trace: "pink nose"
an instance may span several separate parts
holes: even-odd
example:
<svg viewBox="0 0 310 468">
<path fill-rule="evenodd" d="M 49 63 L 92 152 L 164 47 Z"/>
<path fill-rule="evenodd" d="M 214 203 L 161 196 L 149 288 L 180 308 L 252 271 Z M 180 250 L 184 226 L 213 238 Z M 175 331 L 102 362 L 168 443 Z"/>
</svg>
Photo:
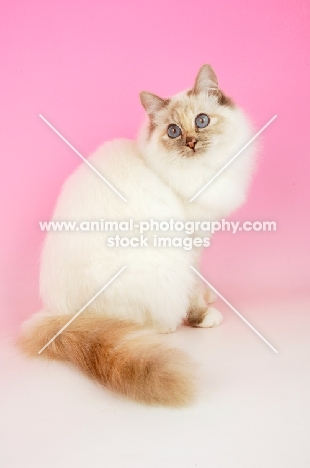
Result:
<svg viewBox="0 0 310 468">
<path fill-rule="evenodd" d="M 197 140 L 193 137 L 189 137 L 191 136 L 187 137 L 186 138 L 186 145 L 190 147 L 192 149 L 194 149 L 197 142 Z"/>
</svg>

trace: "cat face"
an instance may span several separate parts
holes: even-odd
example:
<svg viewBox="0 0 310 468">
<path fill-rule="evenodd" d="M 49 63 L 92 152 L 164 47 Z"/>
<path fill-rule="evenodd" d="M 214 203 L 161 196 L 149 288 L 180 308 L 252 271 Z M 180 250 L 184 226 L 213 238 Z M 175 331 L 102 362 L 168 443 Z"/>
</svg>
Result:
<svg viewBox="0 0 310 468">
<path fill-rule="evenodd" d="M 229 114 L 228 109 L 233 110 L 234 105 L 230 98 L 226 97 L 219 88 L 217 78 L 210 65 L 205 65 L 199 70 L 193 89 L 176 95 L 169 99 L 163 99 L 151 93 L 145 92 L 140 93 L 141 102 L 149 116 L 149 139 L 156 139 L 160 149 L 164 149 L 168 152 L 181 157 L 190 158 L 206 153 L 208 149 L 216 145 L 218 140 L 225 131 Z"/>
</svg>

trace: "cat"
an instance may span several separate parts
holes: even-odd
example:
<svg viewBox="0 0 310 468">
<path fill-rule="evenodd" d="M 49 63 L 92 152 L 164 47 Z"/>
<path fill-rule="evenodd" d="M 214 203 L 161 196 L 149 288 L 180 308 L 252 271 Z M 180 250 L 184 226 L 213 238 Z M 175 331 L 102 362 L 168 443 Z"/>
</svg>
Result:
<svg viewBox="0 0 310 468">
<path fill-rule="evenodd" d="M 175 406 L 189 404 L 194 399 L 196 386 L 192 370 L 194 365 L 183 351 L 168 347 L 161 334 L 173 332 L 182 322 L 194 327 L 214 327 L 221 322 L 222 316 L 211 304 L 215 298 L 203 285 L 190 267 L 198 268 L 202 247 L 195 247 L 189 251 L 179 248 L 156 248 L 150 244 L 147 248 L 111 248 L 106 245 L 110 232 L 48 232 L 41 257 L 40 288 L 44 310 L 36 314 L 25 323 L 19 338 L 19 345 L 26 354 L 36 356 L 41 348 L 123 267 L 128 267 L 40 354 L 44 357 L 72 363 L 94 380 L 115 391 L 142 403 Z M 189 220 L 217 220 L 227 216 L 244 202 L 251 177 L 256 152 L 252 144 L 211 184 L 194 201 L 188 202 L 252 136 L 252 126 L 242 110 L 219 88 L 217 77 L 211 65 L 204 65 L 199 71 L 193 87 L 166 100 L 146 91 L 139 95 L 147 116 L 136 141 L 122 139 L 107 142 L 90 156 L 89 161 L 127 200 L 127 204 L 85 164 L 80 165 L 64 184 L 53 215 L 53 220 L 133 220 L 137 221 L 155 219 L 160 221 L 172 219 L 185 222 Z M 169 230 L 155 235 L 174 236 L 176 232 Z"/>
</svg>

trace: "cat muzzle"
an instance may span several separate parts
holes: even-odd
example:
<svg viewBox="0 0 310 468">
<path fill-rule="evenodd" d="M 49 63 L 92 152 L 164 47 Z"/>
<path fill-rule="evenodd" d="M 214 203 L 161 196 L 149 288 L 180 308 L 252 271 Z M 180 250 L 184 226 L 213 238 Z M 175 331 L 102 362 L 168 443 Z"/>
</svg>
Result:
<svg viewBox="0 0 310 468">
<path fill-rule="evenodd" d="M 193 137 L 189 137 L 191 136 L 187 137 L 186 138 L 186 146 L 190 147 L 194 152 L 195 150 L 195 146 L 197 142 L 197 140 Z"/>
</svg>

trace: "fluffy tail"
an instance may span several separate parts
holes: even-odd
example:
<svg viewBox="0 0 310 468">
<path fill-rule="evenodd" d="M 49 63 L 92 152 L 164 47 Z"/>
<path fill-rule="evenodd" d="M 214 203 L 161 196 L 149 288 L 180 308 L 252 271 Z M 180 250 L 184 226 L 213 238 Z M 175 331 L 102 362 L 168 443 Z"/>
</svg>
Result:
<svg viewBox="0 0 310 468">
<path fill-rule="evenodd" d="M 40 355 L 44 357 L 72 363 L 94 380 L 107 387 L 140 402 L 173 406 L 181 406 L 187 404 L 192 400 L 194 393 L 194 387 L 192 371 L 193 365 L 185 354 L 180 350 L 169 348 L 162 343 L 161 337 L 134 324 L 121 320 L 86 314 L 80 316 L 69 325 Z M 71 316 L 55 316 L 41 315 L 35 320 L 30 322 L 19 338 L 18 344 L 25 353 L 31 356 L 37 356 L 40 350 L 69 320 Z"/>
</svg>

